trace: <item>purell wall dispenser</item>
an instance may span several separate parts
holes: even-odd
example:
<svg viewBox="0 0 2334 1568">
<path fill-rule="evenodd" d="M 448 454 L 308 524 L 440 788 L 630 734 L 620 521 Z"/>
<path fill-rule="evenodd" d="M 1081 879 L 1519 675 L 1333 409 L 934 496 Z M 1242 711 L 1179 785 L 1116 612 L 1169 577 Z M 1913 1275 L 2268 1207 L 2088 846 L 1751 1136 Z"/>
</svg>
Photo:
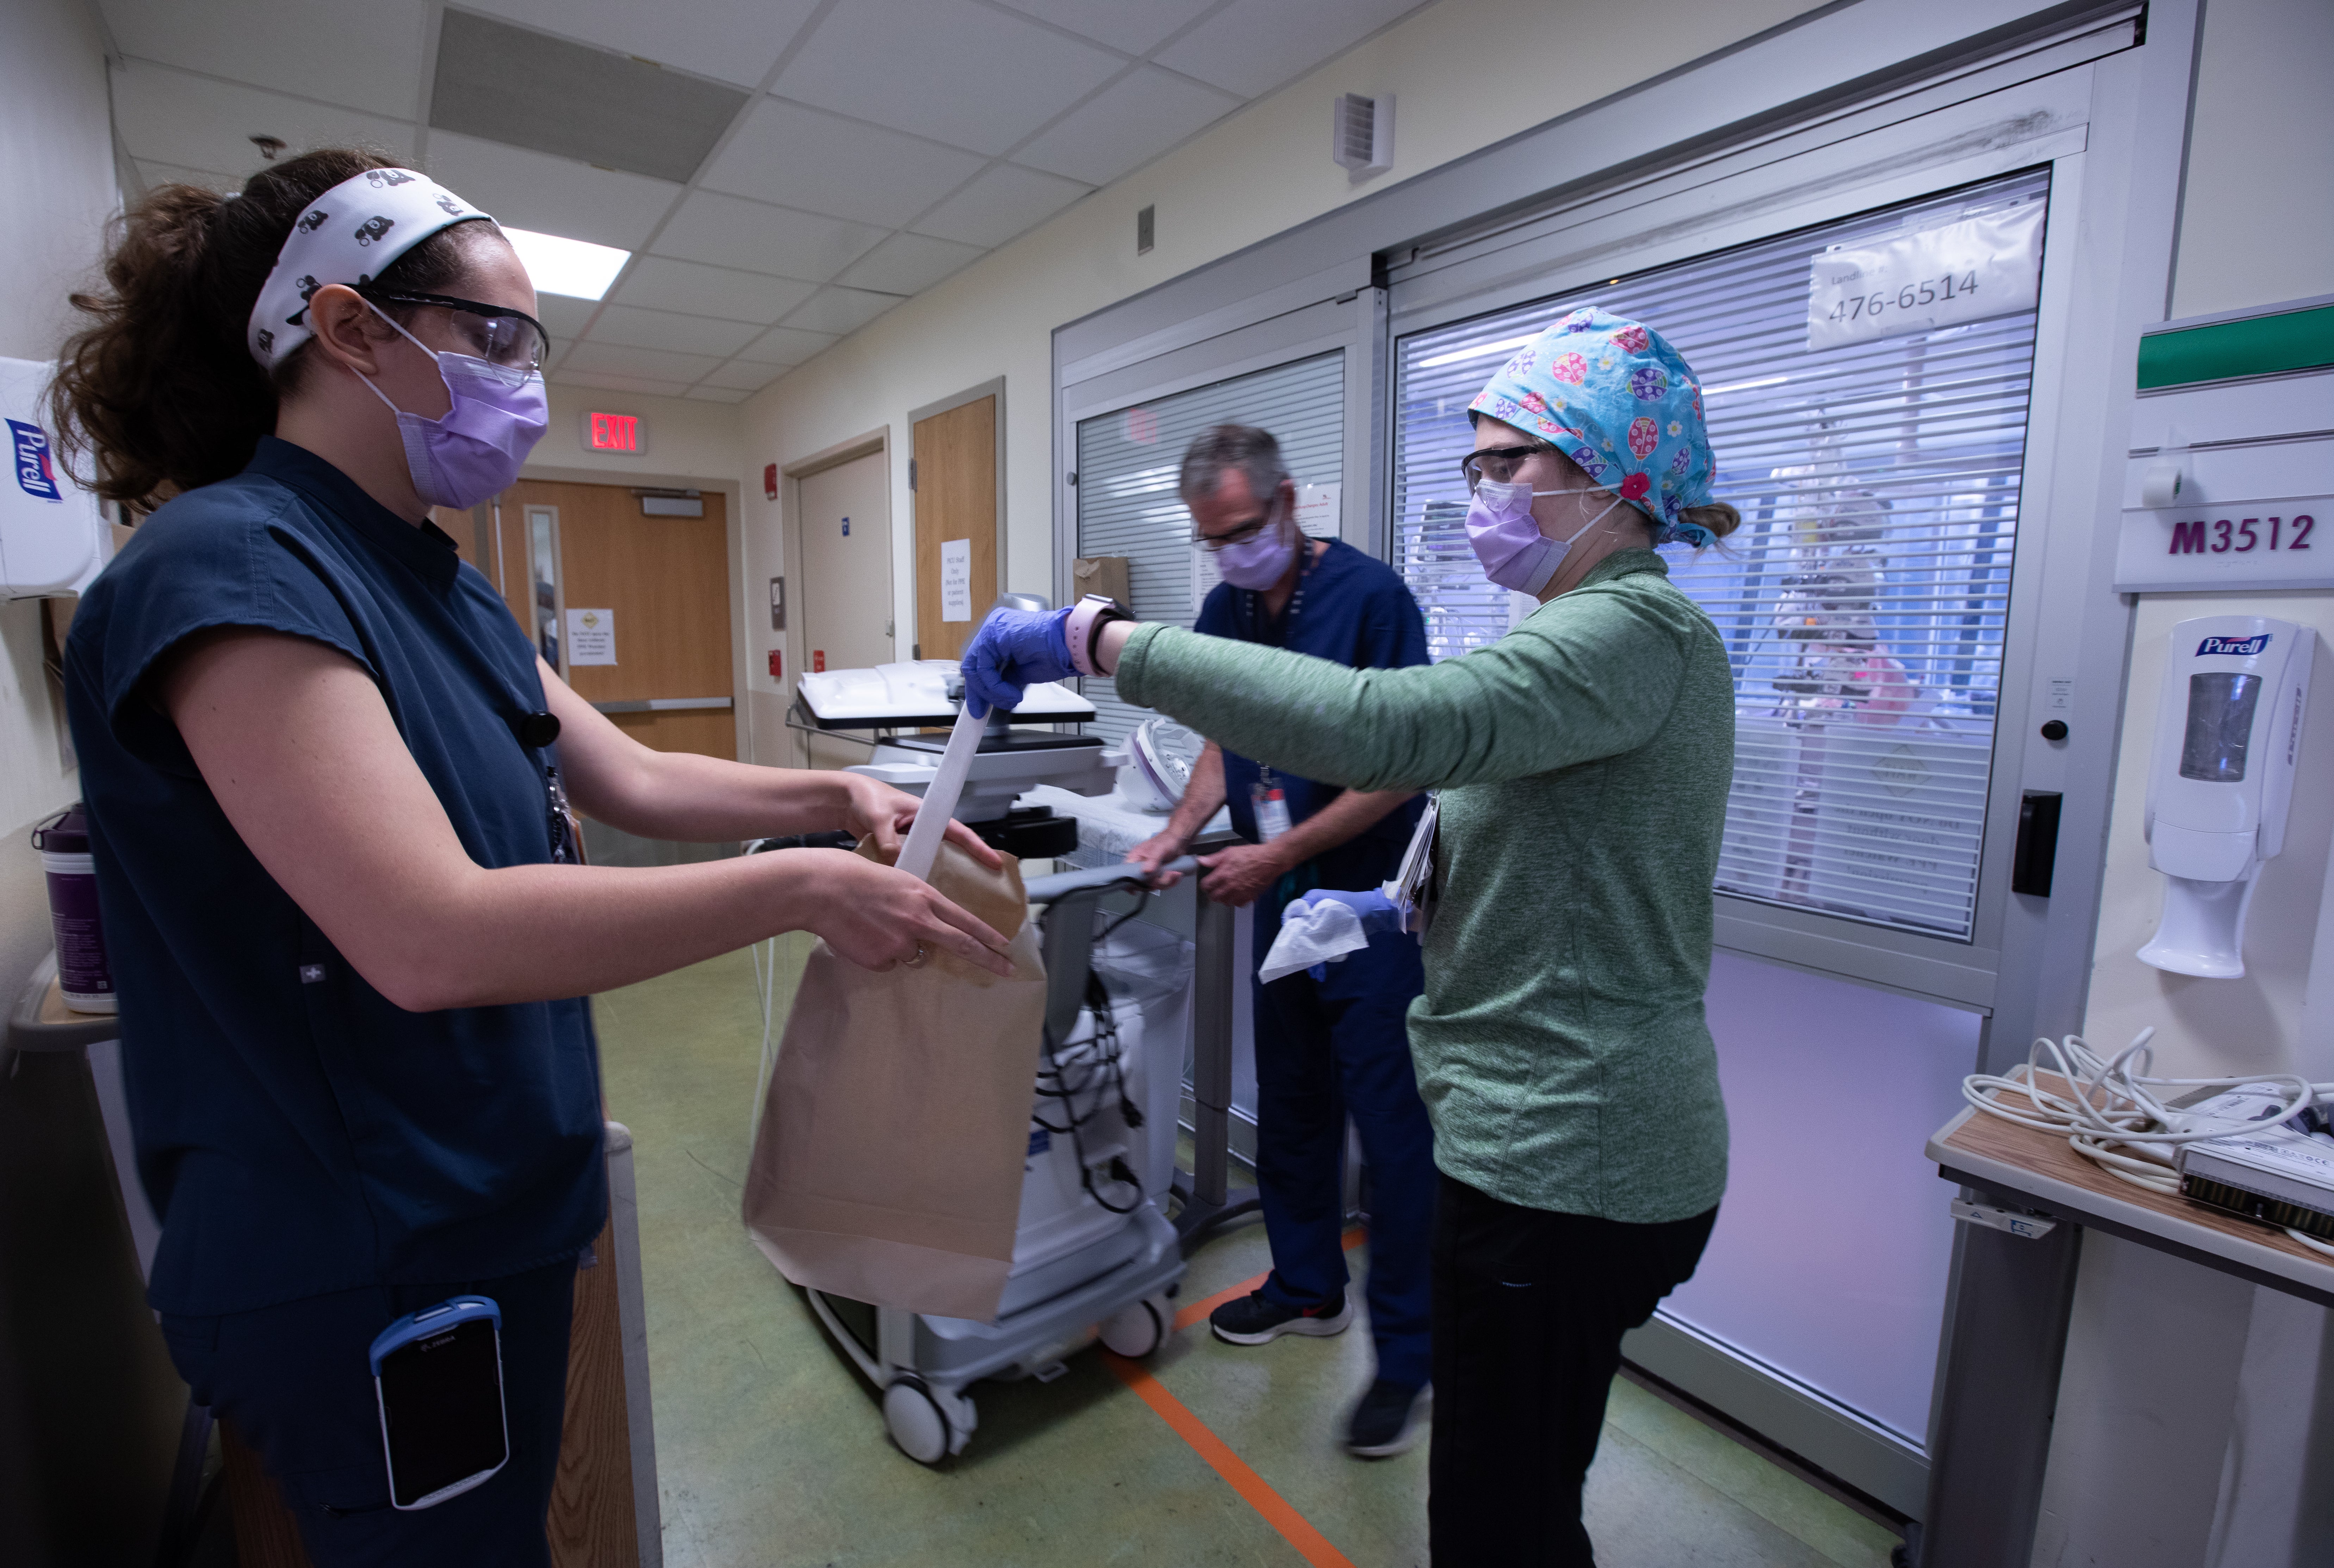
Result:
<svg viewBox="0 0 2334 1568">
<path fill-rule="evenodd" d="M 0 598 L 23 598 L 78 592 L 106 562 L 109 538 L 95 497 L 74 485 L 57 461 L 42 393 L 53 370 L 53 364 L 0 357 L 0 411 L 8 442 L 9 473 L 0 483 Z"/>
<path fill-rule="evenodd" d="M 2280 853 L 2294 785 L 2315 640 L 2312 629 L 2263 617 L 2224 615 L 2189 620 L 2174 626 L 2161 695 L 2147 796 L 2146 832 L 2152 867 L 2167 877 L 2160 928 L 2136 957 L 2160 970 L 2204 977 L 2242 977 L 2243 924 L 2262 864 Z"/>
</svg>

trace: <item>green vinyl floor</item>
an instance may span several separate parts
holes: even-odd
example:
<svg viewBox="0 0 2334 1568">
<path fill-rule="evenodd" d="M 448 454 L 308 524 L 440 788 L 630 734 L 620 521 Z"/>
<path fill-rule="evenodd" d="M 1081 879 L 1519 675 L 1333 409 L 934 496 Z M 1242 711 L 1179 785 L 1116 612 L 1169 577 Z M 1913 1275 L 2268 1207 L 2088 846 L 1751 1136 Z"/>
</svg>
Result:
<svg viewBox="0 0 2334 1568">
<path fill-rule="evenodd" d="M 1055 1381 L 977 1385 L 978 1429 L 967 1451 L 936 1470 L 912 1463 L 888 1444 L 873 1392 L 825 1336 L 806 1303 L 745 1239 L 738 1216 L 763 1032 L 753 963 L 742 952 L 598 998 L 609 1113 L 633 1130 L 665 1563 L 671 1568 L 946 1568 L 956 1565 L 1305 1564 L 1309 1559 L 1090 1350 Z M 1888 1529 L 1630 1381 L 1616 1380 L 1587 1495 L 1587 1522 L 1604 1568 L 1882 1567 L 1897 1538 Z M 1370 1370 L 1366 1326 L 1336 1337 L 1237 1349 L 1188 1328 L 1147 1363 L 1161 1385 L 1355 1568 L 1407 1568 L 1426 1563 L 1426 1443 L 1394 1459 L 1366 1464 L 1342 1454 L 1334 1438 Z M 1260 1225 L 1232 1227 L 1196 1253 L 1179 1300 L 1190 1303 L 1265 1271 L 1269 1260 Z M 779 939 L 775 1007 L 780 1027 L 808 938 Z M 1366 1246 L 1349 1253 L 1357 1274 L 1366 1267 Z"/>
</svg>

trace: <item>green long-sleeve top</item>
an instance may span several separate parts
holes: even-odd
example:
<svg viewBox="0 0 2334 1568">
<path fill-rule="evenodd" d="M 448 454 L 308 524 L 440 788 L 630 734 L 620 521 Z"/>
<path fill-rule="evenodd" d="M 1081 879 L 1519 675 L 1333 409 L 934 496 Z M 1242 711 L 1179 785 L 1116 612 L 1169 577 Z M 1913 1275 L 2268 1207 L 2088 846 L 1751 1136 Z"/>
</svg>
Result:
<svg viewBox="0 0 2334 1568">
<path fill-rule="evenodd" d="M 1365 790 L 1440 789 L 1439 906 L 1424 944 L 1425 989 L 1409 1013 L 1410 1038 L 1441 1169 L 1491 1196 L 1518 1205 L 1642 1224 L 1683 1219 L 1714 1207 L 1725 1187 L 1728 1130 L 1703 1005 L 1712 940 L 1712 886 L 1733 763 L 1732 689 L 1724 646 L 1707 615 L 1671 582 L 1660 556 L 1639 548 L 1615 552 L 1494 645 L 1427 667 L 1357 670 L 1319 659 L 1151 624 L 1126 643 L 1115 680 L 1122 697 L 1166 712 L 1226 746 L 1295 774 Z"/>
</svg>

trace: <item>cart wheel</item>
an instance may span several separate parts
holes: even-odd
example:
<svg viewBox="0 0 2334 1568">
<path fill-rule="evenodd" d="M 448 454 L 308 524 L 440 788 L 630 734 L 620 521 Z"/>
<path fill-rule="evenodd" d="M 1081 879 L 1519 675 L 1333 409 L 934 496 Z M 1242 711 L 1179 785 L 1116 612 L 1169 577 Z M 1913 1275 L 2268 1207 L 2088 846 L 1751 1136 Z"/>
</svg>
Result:
<svg viewBox="0 0 2334 1568">
<path fill-rule="evenodd" d="M 928 1466 L 936 1465 L 950 1452 L 951 1432 L 946 1416 L 921 1380 L 908 1375 L 891 1384 L 884 1392 L 882 1408 L 887 1431 L 897 1447 L 910 1457 Z"/>
<path fill-rule="evenodd" d="M 1103 1323 L 1098 1332 L 1104 1346 L 1114 1352 L 1133 1360 L 1150 1356 L 1162 1344 L 1171 1330 L 1172 1316 L 1163 1297 L 1153 1297 L 1127 1304 Z"/>
</svg>

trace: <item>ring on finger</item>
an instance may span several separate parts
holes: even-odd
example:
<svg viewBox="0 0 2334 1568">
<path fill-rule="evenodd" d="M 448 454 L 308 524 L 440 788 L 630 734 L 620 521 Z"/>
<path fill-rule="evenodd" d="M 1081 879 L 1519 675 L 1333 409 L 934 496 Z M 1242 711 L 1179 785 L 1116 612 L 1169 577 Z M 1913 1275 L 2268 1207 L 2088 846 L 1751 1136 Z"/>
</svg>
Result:
<svg viewBox="0 0 2334 1568">
<path fill-rule="evenodd" d="M 925 964 L 930 955 L 925 944 L 918 942 L 912 956 L 902 961 L 905 967 L 919 967 Z"/>
</svg>

